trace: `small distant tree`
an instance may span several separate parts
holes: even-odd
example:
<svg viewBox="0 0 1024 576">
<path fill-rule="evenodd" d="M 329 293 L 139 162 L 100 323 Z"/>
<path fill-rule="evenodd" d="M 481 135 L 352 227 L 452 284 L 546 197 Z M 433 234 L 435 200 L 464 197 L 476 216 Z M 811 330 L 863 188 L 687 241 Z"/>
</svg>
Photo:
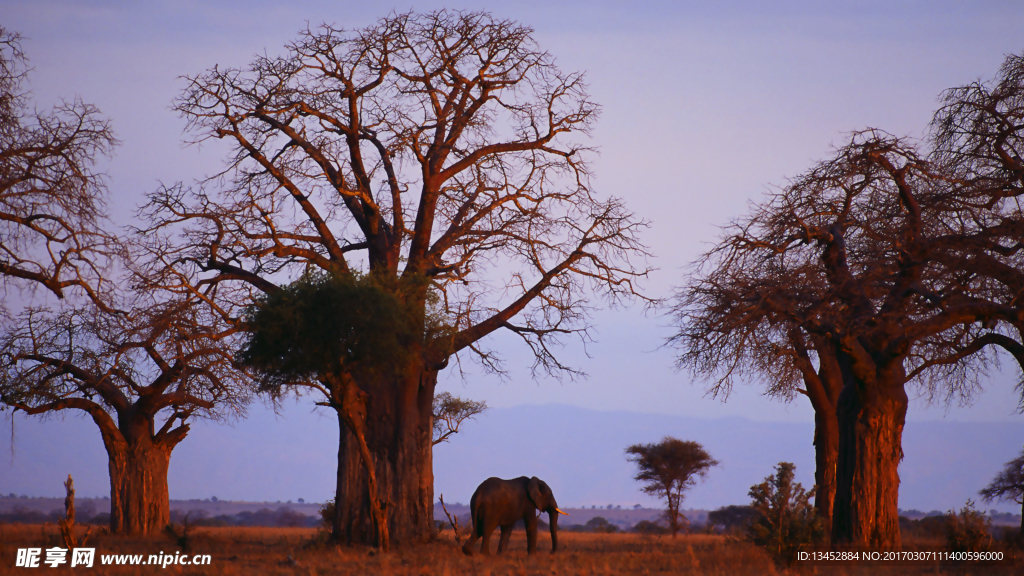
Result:
<svg viewBox="0 0 1024 576">
<path fill-rule="evenodd" d="M 1000 501 L 1012 501 L 1021 506 L 1022 519 L 1021 524 L 1021 538 L 1024 539 L 1024 450 L 1022 450 L 1021 455 L 1006 464 L 989 485 L 979 492 L 985 502 Z"/>
<path fill-rule="evenodd" d="M 639 470 L 634 479 L 644 483 L 643 492 L 666 499 L 665 517 L 674 538 L 687 518 L 679 510 L 684 497 L 684 492 L 696 483 L 696 477 L 705 478 L 709 468 L 718 464 L 698 442 L 686 441 L 667 436 L 659 443 L 631 445 L 626 450 L 627 458 L 636 464 Z"/>
<path fill-rule="evenodd" d="M 793 482 L 795 465 L 781 461 L 776 467 L 776 473 L 765 478 L 764 482 L 751 488 L 749 492 L 755 516 L 749 526 L 748 533 L 754 544 L 765 547 L 778 563 L 792 564 L 800 547 L 807 544 L 824 541 L 826 531 L 811 502 L 815 490 L 805 491 L 801 484 Z"/>
<path fill-rule="evenodd" d="M 451 436 L 459 432 L 460 425 L 467 419 L 473 419 L 487 409 L 486 402 L 469 400 L 458 397 L 446 392 L 441 392 L 434 397 L 433 404 L 433 445 L 448 441 Z"/>
</svg>

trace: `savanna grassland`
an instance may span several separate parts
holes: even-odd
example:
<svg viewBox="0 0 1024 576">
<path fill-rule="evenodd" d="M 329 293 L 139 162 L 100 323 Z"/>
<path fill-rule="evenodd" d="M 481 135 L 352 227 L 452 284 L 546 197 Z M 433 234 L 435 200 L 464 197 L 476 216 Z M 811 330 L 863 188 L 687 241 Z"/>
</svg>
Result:
<svg viewBox="0 0 1024 576">
<path fill-rule="evenodd" d="M 526 555 L 525 533 L 515 532 L 508 552 L 502 555 L 464 557 L 448 531 L 429 545 L 397 549 L 384 556 L 369 548 L 336 548 L 317 544 L 317 529 L 305 528 L 196 528 L 187 554 L 210 554 L 209 566 L 101 566 L 101 555 L 180 553 L 181 549 L 170 537 L 146 538 L 114 536 L 104 533 L 91 536 L 88 546 L 97 547 L 94 568 L 69 568 L 66 564 L 54 570 L 47 566 L 34 569 L 47 572 L 76 572 L 135 575 L 162 573 L 177 574 L 314 575 L 318 574 L 447 575 L 477 574 L 492 576 L 515 575 L 666 574 L 725 575 L 816 574 L 854 575 L 859 574 L 1016 574 L 1020 567 L 891 567 L 800 567 L 788 569 L 777 567 L 763 550 L 748 543 L 724 536 L 695 534 L 676 538 L 627 534 L 560 533 L 561 550 L 553 555 L 545 551 L 531 557 Z M 17 548 L 62 546 L 55 527 L 35 525 L 0 525 L 0 573 L 30 573 L 30 569 L 14 568 Z M 542 535 L 538 542 L 542 550 L 551 544 Z M 496 538 L 491 544 L 494 553 Z"/>
</svg>

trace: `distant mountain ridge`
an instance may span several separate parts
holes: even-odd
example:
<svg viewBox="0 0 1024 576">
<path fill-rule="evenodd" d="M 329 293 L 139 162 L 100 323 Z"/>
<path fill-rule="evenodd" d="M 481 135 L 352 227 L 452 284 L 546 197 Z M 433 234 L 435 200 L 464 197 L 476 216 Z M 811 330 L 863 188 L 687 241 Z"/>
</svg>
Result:
<svg viewBox="0 0 1024 576">
<path fill-rule="evenodd" d="M 746 491 L 769 474 L 780 460 L 796 463 L 797 480 L 809 488 L 813 481 L 813 423 L 758 422 L 742 418 L 702 418 L 626 412 L 606 412 L 561 405 L 532 405 L 491 409 L 463 426 L 462 432 L 434 448 L 435 496 L 444 494 L 446 503 L 468 503 L 475 487 L 490 475 L 507 478 L 528 475 L 541 477 L 551 485 L 561 507 L 572 508 L 613 505 L 661 508 L 661 503 L 644 495 L 624 454 L 626 445 L 653 442 L 666 435 L 701 442 L 721 464 L 688 493 L 683 507 L 707 510 L 750 501 Z M 172 457 L 169 481 L 171 498 L 182 500 L 212 498 L 255 502 L 294 501 L 321 502 L 333 496 L 338 432 L 337 420 L 331 413 L 310 414 L 310 406 L 289 404 L 280 415 L 254 407 L 249 418 L 231 426 L 198 421 Z M 926 511 L 959 509 L 968 497 L 978 501 L 977 493 L 1024 445 L 1024 416 L 1021 422 L 997 423 L 943 421 L 907 423 L 904 433 L 905 458 L 901 466 L 900 508 Z M 109 494 L 105 453 L 94 424 L 81 418 L 39 420 L 19 415 L 14 424 L 13 456 L 5 449 L 0 455 L 0 494 L 63 497 L 63 480 L 72 473 L 80 497 Z M 985 505 L 978 506 L 1020 513 L 1013 504 Z M 2 434 L 0 444 L 10 446 L 9 436 Z"/>
<path fill-rule="evenodd" d="M 795 463 L 798 481 L 811 488 L 814 468 L 813 423 L 759 422 L 737 417 L 709 419 L 625 412 L 603 412 L 562 405 L 539 405 L 489 410 L 450 443 L 435 446 L 435 490 L 452 500 L 469 497 L 478 482 L 489 476 L 510 477 L 534 474 L 550 483 L 560 503 L 571 507 L 610 504 L 656 506 L 660 504 L 641 493 L 623 451 L 629 444 L 654 442 L 667 435 L 699 442 L 721 463 L 689 492 L 683 506 L 705 509 L 748 502 L 747 490 L 773 472 L 773 466 L 782 460 Z M 907 423 L 903 434 L 905 458 L 900 467 L 902 509 L 940 510 L 959 509 L 968 497 L 978 501 L 977 491 L 988 483 L 1003 465 L 1020 453 L 1024 438 L 1024 423 L 996 423 L 938 421 Z M 1014 504 L 992 505 L 995 509 L 1014 511 Z"/>
</svg>

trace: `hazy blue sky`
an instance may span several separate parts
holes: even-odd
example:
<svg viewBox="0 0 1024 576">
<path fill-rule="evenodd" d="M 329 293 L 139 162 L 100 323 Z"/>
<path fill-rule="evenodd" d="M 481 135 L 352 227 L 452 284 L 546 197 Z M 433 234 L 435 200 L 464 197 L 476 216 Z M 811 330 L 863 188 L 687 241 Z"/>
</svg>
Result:
<svg viewBox="0 0 1024 576">
<path fill-rule="evenodd" d="M 651 296 L 666 296 L 683 278 L 684 268 L 717 238 L 718 227 L 741 214 L 773 184 L 781 184 L 825 156 L 852 130 L 876 126 L 898 135 L 921 136 L 942 90 L 995 74 L 1005 54 L 1024 52 L 1024 2 L 857 1 L 847 2 L 548 2 L 463 2 L 458 7 L 483 8 L 534 27 L 539 43 L 556 56 L 563 70 L 586 70 L 594 99 L 604 107 L 593 141 L 602 151 L 594 163 L 598 191 L 623 197 L 634 212 L 652 222 L 645 239 L 659 269 L 646 285 Z M 109 115 L 123 144 L 108 165 L 117 217 L 125 219 L 143 194 L 161 182 L 190 181 L 220 168 L 219 154 L 182 145 L 182 122 L 168 107 L 183 86 L 180 75 L 195 74 L 215 65 L 244 66 L 255 53 L 277 53 L 303 26 L 327 22 L 351 28 L 367 25 L 397 6 L 371 2 L 267 2 L 0 0 L 3 27 L 22 33 L 34 71 L 30 81 L 40 108 L 62 97 L 80 96 Z M 529 360 L 511 338 L 502 346 L 513 375 L 505 381 L 469 370 L 465 379 L 447 374 L 440 387 L 498 406 L 557 403 L 597 409 L 711 417 L 736 416 L 768 421 L 811 421 L 807 402 L 785 405 L 764 399 L 756 386 L 739 388 L 727 404 L 703 397 L 703 386 L 672 370 L 672 352 L 658 349 L 668 332 L 664 319 L 625 308 L 595 316 L 598 342 L 588 346 L 589 358 L 571 346 L 565 355 L 591 376 L 580 382 L 533 381 L 523 367 Z M 957 419 L 1024 423 L 1024 417 L 1015 413 L 1014 370 L 993 377 L 985 394 L 969 409 L 913 402 L 909 420 Z M 452 4 L 439 2 L 406 2 L 396 8 L 428 10 Z"/>
</svg>

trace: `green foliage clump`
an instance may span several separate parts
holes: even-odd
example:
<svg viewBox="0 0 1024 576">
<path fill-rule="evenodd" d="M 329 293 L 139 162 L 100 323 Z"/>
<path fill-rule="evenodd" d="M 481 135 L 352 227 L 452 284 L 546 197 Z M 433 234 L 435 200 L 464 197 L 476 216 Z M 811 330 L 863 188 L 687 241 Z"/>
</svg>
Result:
<svg viewBox="0 0 1024 576">
<path fill-rule="evenodd" d="M 265 386 L 272 390 L 286 384 L 308 381 L 324 373 L 343 370 L 371 373 L 402 365 L 414 349 L 437 336 L 442 327 L 430 325 L 437 321 L 428 311 L 430 289 L 422 282 L 389 279 L 377 274 L 347 274 L 341 275 L 308 273 L 298 280 L 267 296 L 250 308 L 247 315 L 248 339 L 237 355 L 238 362 L 261 370 L 266 376 Z"/>
<path fill-rule="evenodd" d="M 971 552 L 986 551 L 990 549 L 992 543 L 991 528 L 991 522 L 983 513 L 974 508 L 974 502 L 969 499 L 959 513 L 950 511 L 945 533 L 946 539 L 946 548 L 952 552 Z"/>
<path fill-rule="evenodd" d="M 748 527 L 748 536 L 756 544 L 765 548 L 778 564 L 793 564 L 797 553 L 802 546 L 823 542 L 826 536 L 823 524 L 810 501 L 815 490 L 805 491 L 800 483 L 793 483 L 795 464 L 781 461 L 776 467 L 776 475 L 768 476 L 761 484 L 752 486 L 748 494 L 752 497 L 753 518 Z"/>
</svg>

